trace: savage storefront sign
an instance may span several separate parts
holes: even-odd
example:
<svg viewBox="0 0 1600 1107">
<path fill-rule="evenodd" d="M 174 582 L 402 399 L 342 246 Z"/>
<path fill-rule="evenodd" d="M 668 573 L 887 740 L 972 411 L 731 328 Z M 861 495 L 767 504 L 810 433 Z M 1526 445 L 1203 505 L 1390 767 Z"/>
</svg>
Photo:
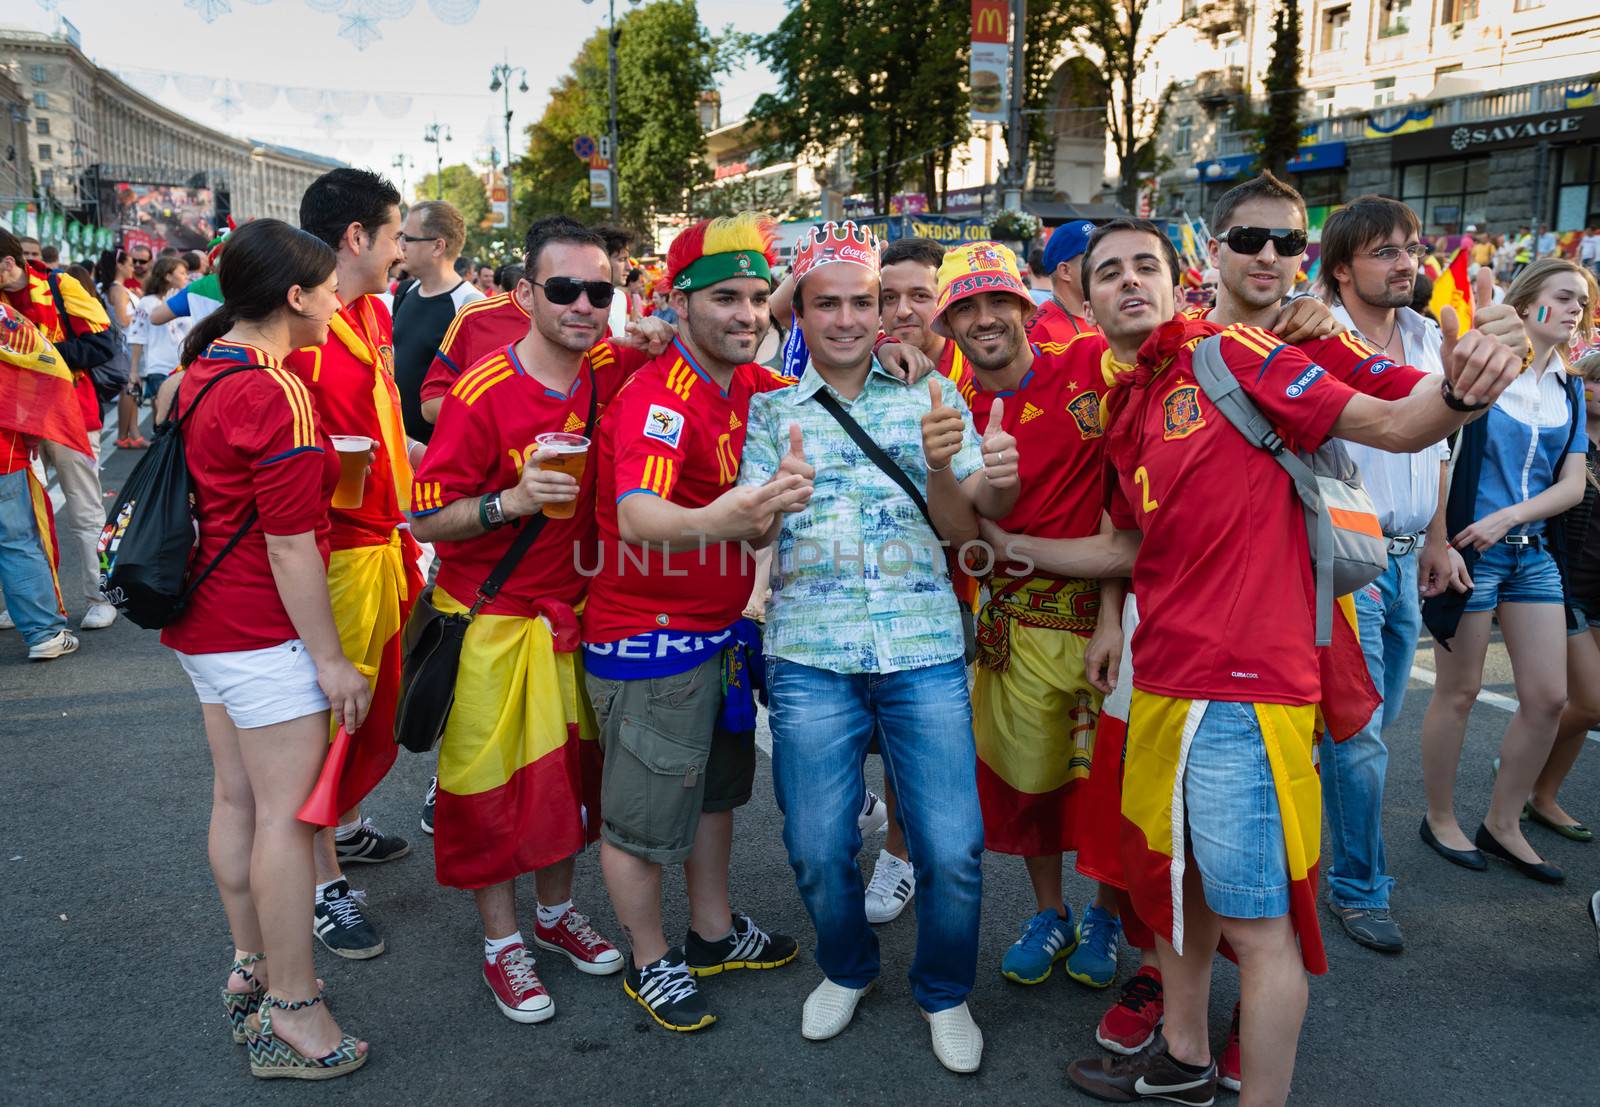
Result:
<svg viewBox="0 0 1600 1107">
<path fill-rule="evenodd" d="M 1437 125 L 1425 131 L 1411 133 L 1393 143 L 1392 159 L 1397 162 L 1439 157 L 1468 156 L 1500 149 L 1533 145 L 1546 141 L 1556 143 L 1600 138 L 1600 109 L 1582 109 L 1452 125 Z"/>
</svg>

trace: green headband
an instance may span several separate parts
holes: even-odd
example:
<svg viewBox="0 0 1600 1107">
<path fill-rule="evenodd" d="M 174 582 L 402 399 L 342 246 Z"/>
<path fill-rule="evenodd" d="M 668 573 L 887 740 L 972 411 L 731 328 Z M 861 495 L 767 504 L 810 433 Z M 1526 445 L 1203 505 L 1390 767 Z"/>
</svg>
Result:
<svg viewBox="0 0 1600 1107">
<path fill-rule="evenodd" d="M 687 266 L 675 276 L 672 286 L 675 290 L 691 291 L 705 288 L 732 278 L 752 277 L 770 281 L 771 273 L 766 257 L 761 251 L 741 250 L 704 255 Z"/>
</svg>

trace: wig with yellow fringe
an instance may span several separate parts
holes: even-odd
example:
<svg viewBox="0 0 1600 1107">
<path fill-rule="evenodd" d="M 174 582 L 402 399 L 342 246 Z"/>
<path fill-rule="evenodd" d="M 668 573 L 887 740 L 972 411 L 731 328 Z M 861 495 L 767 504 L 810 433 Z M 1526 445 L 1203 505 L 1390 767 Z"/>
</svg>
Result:
<svg viewBox="0 0 1600 1107">
<path fill-rule="evenodd" d="M 776 261 L 774 242 L 775 224 L 771 218 L 757 213 L 748 212 L 701 221 L 681 233 L 673 240 L 666 257 L 671 289 L 693 291 L 733 278 L 758 278 L 770 281 L 772 264 Z"/>
</svg>

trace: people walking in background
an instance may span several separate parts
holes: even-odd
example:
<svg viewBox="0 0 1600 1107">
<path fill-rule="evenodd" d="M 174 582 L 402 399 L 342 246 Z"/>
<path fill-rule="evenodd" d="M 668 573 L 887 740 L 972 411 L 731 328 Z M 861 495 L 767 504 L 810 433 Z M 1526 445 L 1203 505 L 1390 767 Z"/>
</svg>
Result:
<svg viewBox="0 0 1600 1107">
<path fill-rule="evenodd" d="M 160 326 L 150 323 L 150 315 L 170 297 L 185 288 L 189 282 L 189 269 L 181 258 L 164 257 L 156 260 L 145 282 L 145 294 L 137 303 L 128 336 L 131 359 L 129 384 L 124 398 L 119 401 L 119 448 L 139 448 L 146 442 L 138 432 L 138 409 L 141 398 L 154 401 L 167 377 L 178 368 L 184 340 L 193 324 L 190 318 L 176 318 Z"/>
<path fill-rule="evenodd" d="M 400 395 L 407 435 L 421 442 L 429 442 L 433 424 L 422 415 L 421 392 L 425 376 L 455 316 L 466 305 L 485 298 L 475 285 L 458 277 L 453 268 L 465 240 L 466 226 L 458 210 L 444 200 L 418 202 L 408 210 L 400 233 L 405 267 L 410 277 L 395 290 L 393 305 L 394 355 L 394 379 Z"/>
<path fill-rule="evenodd" d="M 1457 447 L 1447 502 L 1446 532 L 1465 560 L 1468 590 L 1430 596 L 1423 606 L 1424 620 L 1435 639 L 1436 684 L 1422 725 L 1422 761 L 1428 808 L 1420 829 L 1424 841 L 1451 862 L 1476 871 L 1487 867 L 1486 852 L 1532 878 L 1553 884 L 1565 879 L 1561 869 L 1544 861 L 1523 834 L 1519 817 L 1551 750 L 1568 697 L 1566 656 L 1568 546 L 1561 515 L 1582 500 L 1586 476 L 1586 413 L 1581 384 L 1566 375 L 1568 345 L 1592 333 L 1590 278 L 1575 263 L 1552 257 L 1526 266 L 1507 292 L 1505 303 L 1520 315 L 1533 351 L 1528 366 L 1482 418 L 1467 425 Z M 1454 789 L 1467 718 L 1480 690 L 1492 616 L 1497 617 L 1512 667 L 1518 706 L 1503 737 L 1490 808 L 1470 841 L 1455 820 Z"/>
<path fill-rule="evenodd" d="M 300 380 L 281 366 L 294 348 L 321 345 L 339 304 L 334 252 L 318 239 L 276 220 L 262 219 L 243 225 L 231 241 L 223 278 L 224 305 L 191 332 L 183 352 L 186 369 L 175 405 L 189 416 L 182 430 L 188 468 L 197 493 L 199 540 L 193 563 L 214 566 L 160 640 L 175 651 L 200 700 L 215 775 L 208 855 L 236 948 L 222 997 L 235 1042 L 249 1041 L 251 1072 L 259 1077 L 344 1075 L 366 1063 L 367 1045 L 341 1030 L 330 1014 L 315 975 L 310 927 L 314 886 L 313 827 L 295 817 L 323 766 L 331 717 L 353 731 L 365 718 L 371 695 L 367 680 L 342 651 L 325 581 L 329 531 L 327 507 L 340 472 L 337 456 Z M 241 528 L 244 536 L 224 555 L 224 548 Z"/>
<path fill-rule="evenodd" d="M 606 225 L 595 228 L 605 240 L 607 253 L 610 260 L 612 285 L 617 289 L 618 295 L 613 298 L 608 317 L 609 334 L 619 336 L 624 334 L 630 311 L 626 289 L 627 280 L 632 264 L 629 252 L 634 242 L 634 234 L 626 228 L 614 225 Z"/>
</svg>

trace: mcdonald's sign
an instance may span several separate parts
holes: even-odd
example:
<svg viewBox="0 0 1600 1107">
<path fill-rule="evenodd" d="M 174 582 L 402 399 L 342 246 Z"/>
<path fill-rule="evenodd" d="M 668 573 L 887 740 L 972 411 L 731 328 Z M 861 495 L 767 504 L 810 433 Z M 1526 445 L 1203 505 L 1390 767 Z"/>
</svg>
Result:
<svg viewBox="0 0 1600 1107">
<path fill-rule="evenodd" d="M 1009 0 L 971 0 L 971 42 L 1008 43 Z"/>
</svg>

